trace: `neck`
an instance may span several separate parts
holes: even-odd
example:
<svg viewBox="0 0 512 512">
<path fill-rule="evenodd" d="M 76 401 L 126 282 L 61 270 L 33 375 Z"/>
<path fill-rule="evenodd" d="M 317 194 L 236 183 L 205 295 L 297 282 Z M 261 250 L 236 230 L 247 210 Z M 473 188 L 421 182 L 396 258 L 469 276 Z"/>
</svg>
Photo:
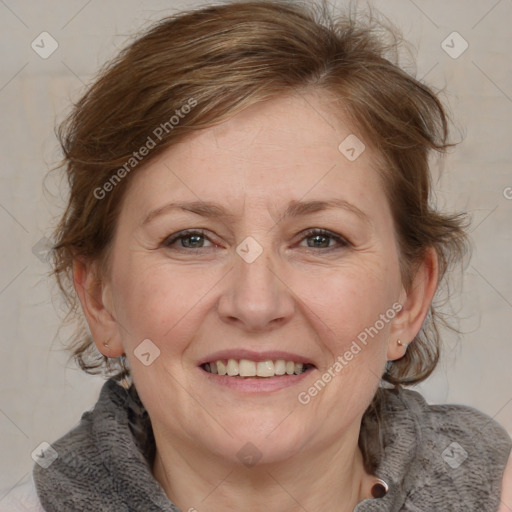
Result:
<svg viewBox="0 0 512 512">
<path fill-rule="evenodd" d="M 340 441 L 321 450 L 303 450 L 284 461 L 258 464 L 252 467 L 246 467 L 236 460 L 224 459 L 212 454 L 199 453 L 196 447 L 182 443 L 178 446 L 164 442 L 156 430 L 157 450 L 153 471 L 155 478 L 159 481 L 170 500 L 182 510 L 192 512 L 217 512 L 227 510 L 250 510 L 256 512 L 267 512 L 272 502 L 271 510 L 296 512 L 298 508 L 308 510 L 321 510 L 325 512 L 351 512 L 361 500 L 370 497 L 369 489 L 374 478 L 365 471 L 362 456 L 357 443 L 358 431 L 344 435 Z"/>
</svg>

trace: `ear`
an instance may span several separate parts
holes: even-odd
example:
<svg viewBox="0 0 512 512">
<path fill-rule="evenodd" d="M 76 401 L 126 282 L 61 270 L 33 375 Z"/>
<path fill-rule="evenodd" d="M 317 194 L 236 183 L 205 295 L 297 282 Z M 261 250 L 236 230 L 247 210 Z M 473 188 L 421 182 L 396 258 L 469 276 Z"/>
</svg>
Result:
<svg viewBox="0 0 512 512">
<path fill-rule="evenodd" d="M 412 282 L 409 290 L 402 289 L 400 303 L 403 307 L 394 318 L 390 333 L 391 338 L 388 345 L 387 360 L 395 360 L 404 356 L 407 349 L 407 345 L 413 340 L 420 330 L 430 307 L 433 298 L 438 285 L 439 271 L 438 257 L 434 248 L 429 248 L 426 252 L 424 260 L 418 268 Z M 398 340 L 402 341 L 402 345 L 398 344 Z"/>
<path fill-rule="evenodd" d="M 119 326 L 114 314 L 110 283 L 102 282 L 98 275 L 96 264 L 80 261 L 75 259 L 73 263 L 73 283 L 80 300 L 81 305 L 94 341 L 98 350 L 107 357 L 113 358 L 122 355 L 124 351 L 119 331 Z"/>
</svg>

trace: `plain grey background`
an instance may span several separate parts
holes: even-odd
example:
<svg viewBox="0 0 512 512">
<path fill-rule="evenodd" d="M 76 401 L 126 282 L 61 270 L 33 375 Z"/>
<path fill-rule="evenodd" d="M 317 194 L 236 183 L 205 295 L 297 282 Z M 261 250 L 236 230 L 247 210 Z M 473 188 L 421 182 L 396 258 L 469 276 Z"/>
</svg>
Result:
<svg viewBox="0 0 512 512">
<path fill-rule="evenodd" d="M 55 120 L 62 119 L 72 100 L 76 100 L 102 64 L 114 55 L 132 33 L 149 22 L 180 9 L 208 2 L 160 0 L 86 0 L 56 1 L 0 0 L 0 114 L 0 227 L 2 239 L 0 251 L 0 351 L 0 501 L 7 491 L 31 472 L 31 453 L 42 441 L 52 442 L 75 425 L 83 412 L 94 404 L 103 380 L 85 375 L 72 364 L 63 350 L 67 332 L 59 330 L 59 295 L 47 275 L 49 268 L 43 254 L 57 215 L 62 212 L 65 185 L 54 179 L 47 182 L 51 195 L 43 195 L 43 177 L 60 156 L 53 132 Z M 466 210 L 472 215 L 473 256 L 453 297 L 453 307 L 458 313 L 461 338 L 446 333 L 442 360 L 437 372 L 418 389 L 433 403 L 455 402 L 473 406 L 492 416 L 512 433 L 512 279 L 511 275 L 512 151 L 512 68 L 510 64 L 512 0 L 376 0 L 370 3 L 397 24 L 415 49 L 416 76 L 443 91 L 442 98 L 448 104 L 457 127 L 464 132 L 464 141 L 445 159 L 442 177 L 436 184 L 438 204 L 447 211 Z M 53 44 L 59 47 L 48 56 Z"/>
</svg>

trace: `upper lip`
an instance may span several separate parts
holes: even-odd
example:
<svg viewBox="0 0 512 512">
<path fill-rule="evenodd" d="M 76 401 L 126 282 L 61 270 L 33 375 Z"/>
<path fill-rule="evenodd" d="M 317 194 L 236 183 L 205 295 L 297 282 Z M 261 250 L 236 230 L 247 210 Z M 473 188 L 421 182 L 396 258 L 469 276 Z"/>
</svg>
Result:
<svg viewBox="0 0 512 512">
<path fill-rule="evenodd" d="M 227 360 L 231 359 L 236 360 L 246 359 L 252 361 L 259 362 L 273 360 L 271 361 L 279 360 L 292 361 L 296 363 L 300 363 L 314 365 L 314 364 L 310 358 L 294 353 L 283 351 L 272 351 L 258 352 L 245 349 L 230 349 L 226 350 L 218 351 L 201 359 L 198 364 L 198 367 L 206 363 L 214 362 L 220 360 Z"/>
</svg>

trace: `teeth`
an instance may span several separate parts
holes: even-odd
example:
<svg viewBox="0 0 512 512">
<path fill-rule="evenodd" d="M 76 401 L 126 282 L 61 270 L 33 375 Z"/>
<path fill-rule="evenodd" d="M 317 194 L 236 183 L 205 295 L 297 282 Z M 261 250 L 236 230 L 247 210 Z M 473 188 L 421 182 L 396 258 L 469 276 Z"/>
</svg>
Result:
<svg viewBox="0 0 512 512">
<path fill-rule="evenodd" d="M 226 366 L 223 361 L 218 360 L 216 363 L 217 369 L 219 375 L 226 375 L 227 373 Z"/>
<path fill-rule="evenodd" d="M 265 361 L 261 362 L 258 362 L 257 365 L 256 372 L 257 376 L 262 377 L 271 377 L 275 375 L 274 365 L 273 361 Z"/>
<path fill-rule="evenodd" d="M 227 370 L 227 375 L 232 376 L 237 376 L 239 373 L 239 369 L 238 365 L 236 361 L 232 359 L 228 359 Z"/>
<path fill-rule="evenodd" d="M 293 361 L 278 360 L 274 361 L 271 360 L 256 362 L 245 359 L 238 360 L 230 359 L 228 360 L 219 360 L 205 364 L 204 369 L 210 373 L 217 374 L 222 376 L 227 375 L 233 377 L 272 377 L 276 376 L 299 374 L 303 373 L 309 366 L 302 363 L 296 363 Z"/>
<path fill-rule="evenodd" d="M 274 364 L 274 369 L 275 375 L 284 375 L 286 372 L 286 362 L 283 360 L 276 360 Z"/>
<path fill-rule="evenodd" d="M 239 361 L 239 365 L 240 375 L 242 377 L 247 377 L 256 376 L 256 364 L 255 362 L 244 359 L 243 359 Z"/>
</svg>

